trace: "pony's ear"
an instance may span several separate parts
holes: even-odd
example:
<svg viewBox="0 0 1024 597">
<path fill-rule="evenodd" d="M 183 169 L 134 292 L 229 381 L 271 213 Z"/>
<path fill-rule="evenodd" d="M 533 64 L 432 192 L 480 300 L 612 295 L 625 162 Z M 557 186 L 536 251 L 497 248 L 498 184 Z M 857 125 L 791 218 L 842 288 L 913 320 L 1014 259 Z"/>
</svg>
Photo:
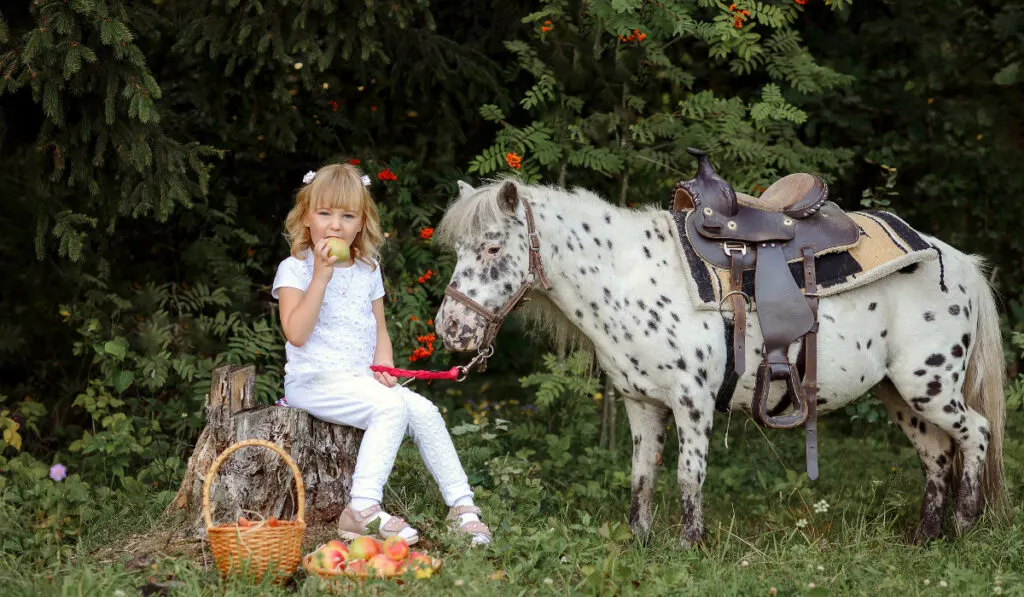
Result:
<svg viewBox="0 0 1024 597">
<path fill-rule="evenodd" d="M 498 202 L 502 210 L 511 215 L 515 215 L 519 202 L 518 192 L 515 184 L 510 181 L 506 181 L 498 191 Z"/>
<path fill-rule="evenodd" d="M 475 192 L 475 190 L 470 184 L 460 180 L 457 182 L 460 194 L 460 196 L 467 196 Z"/>
</svg>

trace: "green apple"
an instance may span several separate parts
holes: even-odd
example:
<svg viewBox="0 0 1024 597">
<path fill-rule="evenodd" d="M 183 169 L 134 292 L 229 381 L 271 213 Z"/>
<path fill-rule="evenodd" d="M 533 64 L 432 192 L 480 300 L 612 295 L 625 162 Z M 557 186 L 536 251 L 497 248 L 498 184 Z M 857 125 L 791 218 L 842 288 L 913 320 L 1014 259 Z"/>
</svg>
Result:
<svg viewBox="0 0 1024 597">
<path fill-rule="evenodd" d="M 329 251 L 328 254 L 337 258 L 337 263 L 347 263 L 350 258 L 350 247 L 349 242 L 344 239 L 335 237 L 328 237 L 327 242 Z"/>
</svg>

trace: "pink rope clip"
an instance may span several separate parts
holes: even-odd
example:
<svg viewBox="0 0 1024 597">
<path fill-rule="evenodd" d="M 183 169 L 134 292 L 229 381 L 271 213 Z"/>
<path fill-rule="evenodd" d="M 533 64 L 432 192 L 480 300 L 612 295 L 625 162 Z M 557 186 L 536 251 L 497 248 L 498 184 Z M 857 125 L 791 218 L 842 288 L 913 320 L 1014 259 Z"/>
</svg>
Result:
<svg viewBox="0 0 1024 597">
<path fill-rule="evenodd" d="M 461 368 L 457 366 L 445 371 L 408 370 L 379 365 L 374 365 L 369 368 L 375 372 L 381 372 L 388 373 L 396 377 L 410 377 L 415 379 L 428 380 L 440 379 L 457 380 L 462 372 Z"/>
</svg>

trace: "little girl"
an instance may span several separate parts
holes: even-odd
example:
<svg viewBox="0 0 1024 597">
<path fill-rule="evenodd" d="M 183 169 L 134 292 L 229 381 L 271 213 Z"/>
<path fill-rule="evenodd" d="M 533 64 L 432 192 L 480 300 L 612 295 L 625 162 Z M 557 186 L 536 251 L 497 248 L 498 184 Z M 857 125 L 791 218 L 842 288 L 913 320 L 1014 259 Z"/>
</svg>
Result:
<svg viewBox="0 0 1024 597">
<path fill-rule="evenodd" d="M 339 533 L 348 540 L 367 533 L 367 525 L 379 519 L 379 537 L 400 536 L 412 545 L 419 540 L 418 532 L 403 520 L 380 509 L 383 489 L 405 434 L 413 438 L 427 468 L 436 481 L 450 510 L 447 519 L 451 528 L 471 536 L 474 544 L 490 543 L 492 533 L 479 518 L 469 483 L 438 409 L 424 397 L 396 383 L 396 377 L 368 369 L 373 364 L 393 366 L 392 344 L 385 324 L 383 280 L 378 263 L 379 248 L 383 241 L 377 208 L 366 187 L 370 181 L 350 164 L 333 164 L 307 174 L 285 223 L 291 246 L 291 256 L 280 263 L 271 293 L 279 301 L 281 322 L 286 338 L 285 394 L 288 406 L 303 409 L 320 420 L 365 429 L 353 476 L 351 500 L 339 519 Z M 350 243 L 350 258 L 344 263 L 329 253 L 329 237 L 342 238 Z"/>
</svg>

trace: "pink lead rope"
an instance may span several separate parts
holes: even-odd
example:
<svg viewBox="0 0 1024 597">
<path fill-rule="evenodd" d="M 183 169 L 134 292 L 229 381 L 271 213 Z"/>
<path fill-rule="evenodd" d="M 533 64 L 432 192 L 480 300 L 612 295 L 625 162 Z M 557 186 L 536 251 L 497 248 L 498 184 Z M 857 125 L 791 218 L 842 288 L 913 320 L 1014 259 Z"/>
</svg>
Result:
<svg viewBox="0 0 1024 597">
<path fill-rule="evenodd" d="M 408 370 L 380 365 L 374 365 L 369 368 L 375 372 L 379 372 L 388 373 L 396 377 L 410 377 L 415 379 L 426 380 L 444 379 L 456 381 L 462 372 L 462 368 L 457 366 L 445 371 Z"/>
</svg>

